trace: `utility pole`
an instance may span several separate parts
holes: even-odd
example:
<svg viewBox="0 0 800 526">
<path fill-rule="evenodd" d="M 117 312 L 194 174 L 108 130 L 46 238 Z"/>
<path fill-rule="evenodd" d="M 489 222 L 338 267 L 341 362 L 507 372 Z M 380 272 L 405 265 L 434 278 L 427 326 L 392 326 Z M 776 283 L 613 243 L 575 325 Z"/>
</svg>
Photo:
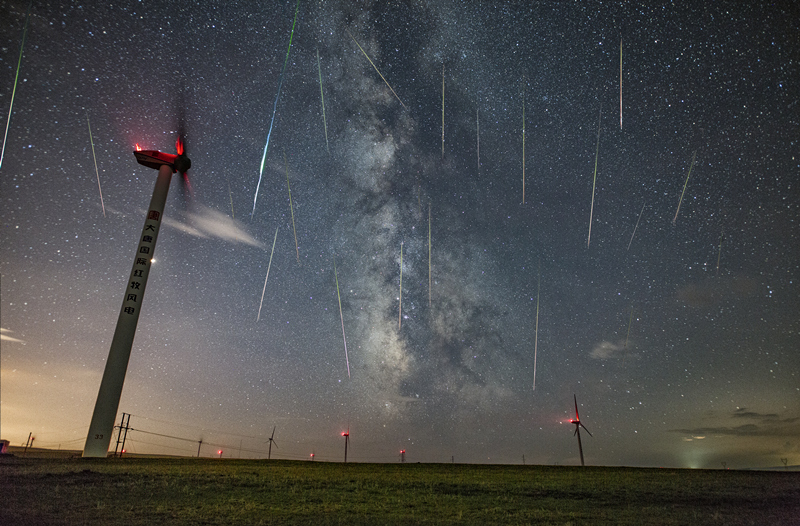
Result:
<svg viewBox="0 0 800 526">
<path fill-rule="evenodd" d="M 123 436 L 122 443 L 122 448 L 120 452 L 120 457 L 122 457 L 122 455 L 125 451 L 125 444 L 127 436 L 127 433 L 129 429 L 129 423 L 131 415 L 127 413 L 127 419 L 125 425 L 125 432 Z M 123 413 L 123 418 L 125 417 L 125 413 Z"/>
<path fill-rule="evenodd" d="M 30 432 L 28 438 L 26 442 L 24 451 L 23 452 L 23 456 L 26 456 L 27 450 L 29 446 L 32 447 L 33 442 L 34 438 L 32 436 L 32 432 Z"/>
<path fill-rule="evenodd" d="M 125 450 L 125 443 L 129 426 L 129 421 L 131 415 L 123 412 L 120 425 L 118 426 L 119 430 L 117 441 L 115 448 L 114 455 L 116 457 L 121 443 L 121 451 L 119 451 L 119 456 L 121 457 Z M 127 421 L 125 420 L 127 415 Z M 123 436 L 123 430 L 125 431 Z"/>
</svg>

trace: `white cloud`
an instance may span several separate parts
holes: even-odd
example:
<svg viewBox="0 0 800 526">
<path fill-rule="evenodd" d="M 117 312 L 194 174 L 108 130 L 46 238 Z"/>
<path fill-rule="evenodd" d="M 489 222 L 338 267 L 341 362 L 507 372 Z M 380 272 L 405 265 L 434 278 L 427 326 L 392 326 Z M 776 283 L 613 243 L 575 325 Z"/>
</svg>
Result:
<svg viewBox="0 0 800 526">
<path fill-rule="evenodd" d="M 604 360 L 615 358 L 622 355 L 625 351 L 625 346 L 607 341 L 603 341 L 595 346 L 590 353 L 590 357 L 595 359 Z"/>
<path fill-rule="evenodd" d="M 23 340 L 21 340 L 8 335 L 9 333 L 14 332 L 8 329 L 4 329 L 0 328 L 0 341 L 12 343 L 19 343 L 25 346 L 26 342 Z"/>
<path fill-rule="evenodd" d="M 260 248 L 264 248 L 263 244 L 251 236 L 240 222 L 214 209 L 201 205 L 197 205 L 194 212 L 189 212 L 183 220 L 170 219 L 167 215 L 163 220 L 163 224 L 192 236 L 203 238 L 216 238 L 228 242 L 244 244 Z"/>
</svg>

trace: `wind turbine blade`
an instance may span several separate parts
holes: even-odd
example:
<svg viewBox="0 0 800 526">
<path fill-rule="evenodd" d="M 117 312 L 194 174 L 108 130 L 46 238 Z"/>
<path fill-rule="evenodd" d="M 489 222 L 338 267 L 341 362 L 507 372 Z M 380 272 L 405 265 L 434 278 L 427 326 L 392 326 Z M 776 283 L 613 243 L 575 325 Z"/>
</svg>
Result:
<svg viewBox="0 0 800 526">
<path fill-rule="evenodd" d="M 576 395 L 574 395 L 575 408 L 576 416 L 576 421 L 579 421 L 578 408 L 577 404 Z"/>
<path fill-rule="evenodd" d="M 591 436 L 593 436 L 589 430 L 581 423 L 580 422 L 580 426 L 583 427 L 586 432 Z"/>
<path fill-rule="evenodd" d="M 271 441 L 274 437 L 275 432 L 276 428 L 276 426 L 274 426 L 272 434 L 270 438 Z"/>
<path fill-rule="evenodd" d="M 573 432 L 573 436 L 576 436 L 578 432 L 578 426 L 576 426 L 576 429 L 574 433 Z"/>
<path fill-rule="evenodd" d="M 277 443 L 274 441 L 271 442 L 275 445 L 276 449 L 278 448 Z M 588 430 L 587 431 L 588 433 Z"/>
</svg>

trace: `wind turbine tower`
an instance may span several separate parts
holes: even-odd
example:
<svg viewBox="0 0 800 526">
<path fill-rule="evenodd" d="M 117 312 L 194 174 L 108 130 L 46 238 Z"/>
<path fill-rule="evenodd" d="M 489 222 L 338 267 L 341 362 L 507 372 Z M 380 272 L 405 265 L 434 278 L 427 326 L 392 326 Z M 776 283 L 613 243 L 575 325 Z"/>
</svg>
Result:
<svg viewBox="0 0 800 526">
<path fill-rule="evenodd" d="M 349 439 L 349 426 L 347 431 L 342 433 L 342 436 L 345 437 L 345 442 L 344 461 L 346 464 L 347 460 L 347 455 Z"/>
<path fill-rule="evenodd" d="M 576 426 L 574 436 L 577 435 L 580 456 L 581 462 L 581 466 L 585 466 L 580 433 L 580 428 L 583 427 L 586 432 L 591 436 L 593 435 L 589 431 L 580 421 L 578 413 L 578 409 L 576 397 L 574 394 L 575 410 L 576 414 L 575 419 L 569 421 Z"/>
<path fill-rule="evenodd" d="M 133 342 L 158 235 L 162 221 L 164 207 L 173 173 L 179 172 L 184 176 L 191 166 L 191 162 L 185 153 L 182 139 L 179 135 L 176 145 L 177 155 L 151 150 L 143 151 L 138 147 L 133 153 L 140 164 L 158 170 L 154 191 L 135 253 L 131 273 L 125 287 L 122 304 L 97 398 L 83 451 L 83 457 L 103 458 L 107 456 Z"/>
</svg>

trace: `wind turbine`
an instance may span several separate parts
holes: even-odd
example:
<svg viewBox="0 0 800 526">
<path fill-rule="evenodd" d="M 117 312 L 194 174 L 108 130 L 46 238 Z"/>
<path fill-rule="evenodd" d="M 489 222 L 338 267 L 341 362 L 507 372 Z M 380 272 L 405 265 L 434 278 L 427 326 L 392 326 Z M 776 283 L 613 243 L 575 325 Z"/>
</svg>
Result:
<svg viewBox="0 0 800 526">
<path fill-rule="evenodd" d="M 580 455 L 581 461 L 581 466 L 585 466 L 580 433 L 580 428 L 583 427 L 586 432 L 591 436 L 593 435 L 589 431 L 580 421 L 578 413 L 578 409 L 576 397 L 574 394 L 575 409 L 576 415 L 575 419 L 571 419 L 569 423 L 576 425 L 574 436 L 577 435 Z"/>
<path fill-rule="evenodd" d="M 269 437 L 269 445 L 268 460 L 271 459 L 271 449 L 274 442 L 274 436 L 276 428 L 276 426 L 274 426 L 273 431 L 271 437 Z M 277 443 L 275 443 L 275 447 L 278 448 Z"/>
<path fill-rule="evenodd" d="M 345 444 L 344 461 L 346 464 L 347 460 L 347 455 L 349 440 L 349 425 L 347 431 L 342 433 L 342 436 L 345 437 Z"/>
<path fill-rule="evenodd" d="M 179 134 L 176 144 L 176 154 L 165 153 L 155 150 L 141 150 L 138 145 L 134 155 L 140 164 L 158 170 L 158 176 L 134 257 L 132 269 L 126 285 L 123 300 L 96 401 L 83 452 L 83 457 L 106 458 L 123 386 L 147 282 L 153 259 L 157 239 L 163 217 L 163 211 L 173 173 L 179 172 L 187 183 L 187 173 L 192 164 L 184 150 L 183 135 Z"/>
</svg>

